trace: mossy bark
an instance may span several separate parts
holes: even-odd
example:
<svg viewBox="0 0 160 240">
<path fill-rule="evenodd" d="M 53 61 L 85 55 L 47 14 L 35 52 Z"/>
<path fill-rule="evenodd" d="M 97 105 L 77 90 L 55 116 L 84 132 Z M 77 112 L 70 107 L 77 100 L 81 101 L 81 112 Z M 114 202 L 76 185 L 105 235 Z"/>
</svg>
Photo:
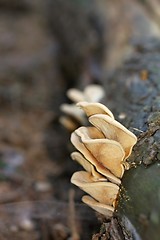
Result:
<svg viewBox="0 0 160 240">
<path fill-rule="evenodd" d="M 105 102 L 116 115 L 118 120 L 120 121 L 133 132 L 138 136 L 138 142 L 134 148 L 131 156 L 128 160 L 131 164 L 131 169 L 125 172 L 122 183 L 117 209 L 114 218 L 105 225 L 104 223 L 99 234 L 94 236 L 93 239 L 125 239 L 159 240 L 160 236 L 160 67 L 160 42 L 156 40 L 152 40 L 136 44 L 134 45 L 135 51 L 132 58 L 127 61 L 122 68 L 117 71 L 112 77 L 105 82 L 107 97 Z M 121 118 L 123 112 L 123 121 Z"/>
</svg>

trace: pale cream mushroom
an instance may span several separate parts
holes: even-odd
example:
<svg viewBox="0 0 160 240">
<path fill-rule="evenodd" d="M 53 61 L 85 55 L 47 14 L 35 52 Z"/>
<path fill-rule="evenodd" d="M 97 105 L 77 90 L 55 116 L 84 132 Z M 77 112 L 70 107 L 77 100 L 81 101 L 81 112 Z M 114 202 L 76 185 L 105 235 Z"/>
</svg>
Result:
<svg viewBox="0 0 160 240">
<path fill-rule="evenodd" d="M 72 132 L 73 131 L 78 127 L 81 125 L 79 124 L 85 124 L 86 122 L 86 120 L 84 116 L 84 112 L 80 109 L 77 108 L 75 104 L 62 104 L 60 107 L 61 111 L 62 111 L 67 114 L 66 115 L 59 118 L 59 122 L 67 129 Z"/>
<path fill-rule="evenodd" d="M 133 147 L 136 143 L 137 139 L 135 135 L 114 119 L 114 117 L 110 110 L 100 103 L 93 103 L 81 102 L 76 105 L 83 109 L 89 118 L 89 122 L 94 126 L 90 127 L 80 127 L 71 134 L 71 142 L 79 152 L 72 153 L 72 159 L 80 163 L 86 171 L 81 171 L 74 173 L 71 179 L 71 182 L 90 195 L 82 197 L 82 201 L 98 212 L 108 217 L 112 217 L 114 212 L 119 190 L 119 186 L 121 182 L 120 178 L 122 178 L 125 169 L 127 169 L 127 164 L 126 160 L 131 153 Z"/>
<path fill-rule="evenodd" d="M 77 103 L 85 100 L 84 93 L 81 91 L 77 89 L 73 88 L 72 88 L 68 90 L 67 93 L 67 97 L 75 103 Z"/>
<path fill-rule="evenodd" d="M 90 207 L 99 213 L 104 215 L 105 216 L 109 218 L 112 217 L 115 209 L 114 207 L 101 203 L 97 201 L 91 197 L 87 195 L 86 195 L 82 197 L 82 201 Z"/>
<path fill-rule="evenodd" d="M 121 145 L 117 142 L 113 140 L 103 138 L 97 135 L 93 134 L 94 131 L 92 131 L 93 127 L 80 127 L 75 131 L 77 135 L 81 138 L 81 141 L 84 145 L 90 152 L 100 164 L 107 168 L 112 173 L 117 177 L 120 178 L 123 176 L 124 170 L 123 164 L 123 160 L 125 156 L 125 153 Z"/>
<path fill-rule="evenodd" d="M 82 124 L 86 124 L 86 119 L 83 111 L 82 110 L 77 108 L 75 104 L 76 103 L 85 101 L 94 102 L 99 101 L 105 94 L 103 89 L 100 85 L 92 84 L 90 85 L 88 85 L 83 91 L 77 90 L 79 89 L 72 88 L 67 91 L 67 95 L 69 99 L 70 99 L 75 103 L 71 104 L 62 104 L 60 107 L 61 111 L 65 113 L 67 115 L 65 116 L 61 116 L 59 119 L 60 123 L 66 128 L 70 131 L 71 131 L 75 130 L 78 126 Z M 103 112 L 98 112 L 101 113 Z"/>
<path fill-rule="evenodd" d="M 76 132 L 76 131 L 71 134 L 71 141 L 72 143 L 78 151 L 80 151 L 90 163 L 94 165 L 97 171 L 104 176 L 109 180 L 114 183 L 118 184 L 118 186 L 121 182 L 119 178 L 118 178 L 113 174 L 105 167 L 100 163 L 99 163 L 89 150 L 88 150 L 82 142 L 80 136 L 77 135 Z"/>
<path fill-rule="evenodd" d="M 121 124 L 117 121 L 113 119 L 106 115 L 102 114 L 97 114 L 95 115 L 91 115 L 93 116 L 89 117 L 89 122 L 91 123 L 103 133 L 107 139 L 111 139 L 116 141 L 119 142 L 124 150 L 125 154 L 124 160 L 130 156 L 133 146 L 135 145 L 137 141 L 137 137 L 131 132 Z"/>
<path fill-rule="evenodd" d="M 75 130 L 79 125 L 76 121 L 72 121 L 72 118 L 68 116 L 62 116 L 59 118 L 59 122 L 67 129 L 71 132 Z"/>
<path fill-rule="evenodd" d="M 114 115 L 112 113 L 107 107 L 100 103 L 92 103 L 84 102 L 80 102 L 76 104 L 78 105 L 77 106 L 83 109 L 87 116 L 88 117 L 89 117 L 95 114 L 105 114 L 109 116 L 114 119 Z"/>
<path fill-rule="evenodd" d="M 69 99 L 70 98 L 73 102 L 77 103 L 83 101 L 93 102 L 97 102 L 98 101 L 104 97 L 105 93 L 103 89 L 100 85 L 92 84 L 85 87 L 84 91 L 80 91 L 80 90 L 73 88 L 72 88 L 67 91 L 67 95 Z"/>
<path fill-rule="evenodd" d="M 89 162 L 84 157 L 81 153 L 77 152 L 73 152 L 71 155 L 71 158 L 76 161 L 88 172 L 90 172 L 92 177 L 93 177 L 93 181 L 107 181 L 107 179 L 102 175 L 96 171 L 94 166 Z"/>
<path fill-rule="evenodd" d="M 84 118 L 84 114 L 82 110 L 78 108 L 77 108 L 75 104 L 62 104 L 60 107 L 61 110 L 68 115 L 75 118 L 77 121 L 83 123 L 81 124 L 85 123 Z"/>
<path fill-rule="evenodd" d="M 71 182 L 87 193 L 91 196 L 96 200 L 101 203 L 114 207 L 115 206 L 115 202 L 117 198 L 119 190 L 119 188 L 116 184 L 109 182 L 102 181 L 98 182 L 94 182 L 92 178 L 91 174 L 85 171 L 80 171 L 74 173 L 71 178 Z"/>
<path fill-rule="evenodd" d="M 85 100 L 89 102 L 99 102 L 99 100 L 103 98 L 105 96 L 105 92 L 103 88 L 102 87 L 102 86 L 95 84 L 91 84 L 87 86 L 86 86 L 84 90 L 84 92 Z"/>
</svg>

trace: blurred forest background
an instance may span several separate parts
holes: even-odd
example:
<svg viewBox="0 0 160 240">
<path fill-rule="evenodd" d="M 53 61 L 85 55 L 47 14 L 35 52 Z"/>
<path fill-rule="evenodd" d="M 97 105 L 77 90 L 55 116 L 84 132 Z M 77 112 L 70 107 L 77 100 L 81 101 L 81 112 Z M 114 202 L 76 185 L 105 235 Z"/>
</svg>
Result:
<svg viewBox="0 0 160 240">
<path fill-rule="evenodd" d="M 95 83 L 100 84 L 109 91 L 108 79 L 112 76 L 135 51 L 134 45 L 141 42 L 145 44 L 148 39 L 160 39 L 160 2 L 156 0 L 136 0 L 132 1 L 122 0 L 32 0 L 0 0 L 0 205 L 0 239 L 45 239 L 69 239 L 69 235 L 74 239 L 91 239 L 92 234 L 98 230 L 98 222 L 94 216 L 94 212 L 78 204 L 79 213 L 77 213 L 78 231 L 81 238 L 74 238 L 75 230 L 71 224 L 74 219 L 68 219 L 68 207 L 67 202 L 73 202 L 73 193 L 70 178 L 77 166 L 70 159 L 70 152 L 71 146 L 69 141 L 70 133 L 59 124 L 60 110 L 60 105 L 65 102 L 69 102 L 66 96 L 66 91 L 72 87 L 82 89 L 89 84 Z M 76 190 L 75 202 L 80 202 L 81 192 Z M 83 231 L 86 227 L 86 237 Z M 68 221 L 69 225 L 64 224 Z"/>
</svg>

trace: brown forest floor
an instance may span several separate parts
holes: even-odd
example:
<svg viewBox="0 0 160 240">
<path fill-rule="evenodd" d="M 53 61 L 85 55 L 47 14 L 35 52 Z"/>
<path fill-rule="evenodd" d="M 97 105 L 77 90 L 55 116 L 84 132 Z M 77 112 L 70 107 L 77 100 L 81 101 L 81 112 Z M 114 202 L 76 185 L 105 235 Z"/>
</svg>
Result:
<svg viewBox="0 0 160 240">
<path fill-rule="evenodd" d="M 79 203 L 81 194 L 80 190 L 75 198 L 73 187 L 70 183 L 70 178 L 74 168 L 75 167 L 69 156 L 70 152 L 69 135 L 67 131 L 61 127 L 58 121 L 60 103 L 66 102 L 65 89 L 67 84 L 63 78 L 58 74 L 57 64 L 55 62 L 55 51 L 56 47 L 53 36 L 46 27 L 48 23 L 46 17 L 43 7 L 43 1 L 32 3 L 32 1 L 0 1 L 1 12 L 0 17 L 0 56 L 0 112 L 0 240 L 10 239 L 15 240 L 21 239 L 25 240 L 56 239 L 89 239 L 98 228 L 98 223 L 94 213 L 90 209 Z"/>
</svg>

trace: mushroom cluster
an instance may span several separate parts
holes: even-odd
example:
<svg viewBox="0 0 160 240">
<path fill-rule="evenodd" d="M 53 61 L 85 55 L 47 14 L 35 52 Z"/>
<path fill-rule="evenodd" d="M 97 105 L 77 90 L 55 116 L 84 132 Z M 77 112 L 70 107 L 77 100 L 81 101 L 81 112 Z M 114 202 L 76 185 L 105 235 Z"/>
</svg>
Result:
<svg viewBox="0 0 160 240">
<path fill-rule="evenodd" d="M 65 103 L 60 106 L 61 111 L 65 113 L 66 115 L 60 117 L 60 123 L 66 128 L 71 131 L 75 130 L 77 127 L 81 125 L 86 123 L 86 119 L 84 115 L 84 112 L 76 107 L 76 103 L 83 101 L 92 102 L 99 102 L 104 96 L 105 95 L 104 90 L 100 85 L 94 84 L 92 84 L 85 87 L 83 91 L 77 90 L 79 89 L 72 88 L 67 91 L 67 97 L 74 103 L 70 104 Z"/>
<path fill-rule="evenodd" d="M 81 165 L 82 165 L 85 171 L 80 171 L 76 172 L 72 175 L 71 182 L 90 195 L 82 196 L 82 201 L 98 212 L 108 217 L 112 216 L 115 209 L 120 187 L 122 177 L 125 169 L 129 169 L 129 165 L 126 160 L 130 156 L 133 146 L 136 144 L 137 140 L 136 136 L 117 121 L 114 118 L 113 114 L 107 107 L 100 103 L 79 102 L 77 105 L 84 111 L 87 116 L 89 121 L 93 125 L 85 127 L 83 126 L 75 130 L 71 135 L 71 141 L 77 150 L 71 154 L 72 159 L 76 161 Z"/>
</svg>

